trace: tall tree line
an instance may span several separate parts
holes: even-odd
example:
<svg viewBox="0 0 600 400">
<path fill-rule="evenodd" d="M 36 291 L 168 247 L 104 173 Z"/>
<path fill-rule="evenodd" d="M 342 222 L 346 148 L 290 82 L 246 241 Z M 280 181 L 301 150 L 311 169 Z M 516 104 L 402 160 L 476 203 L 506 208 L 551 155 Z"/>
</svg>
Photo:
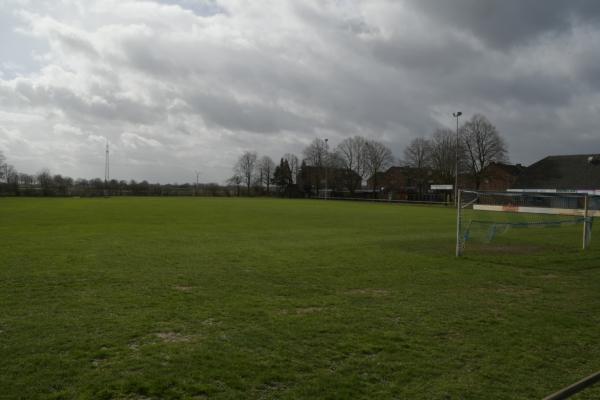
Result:
<svg viewBox="0 0 600 400">
<path fill-rule="evenodd" d="M 259 158 L 256 152 L 246 151 L 239 157 L 233 168 L 234 175 L 227 181 L 236 186 L 244 185 L 246 194 L 250 194 L 253 188 L 266 188 L 266 193 L 271 194 L 271 185 L 275 185 L 279 191 L 284 192 L 290 186 L 296 184 L 299 176 L 305 176 L 305 185 L 312 190 L 318 191 L 333 183 L 352 193 L 361 188 L 363 181 L 378 173 L 384 171 L 393 164 L 394 158 L 390 149 L 381 142 L 360 136 L 355 136 L 342 140 L 336 147 L 330 148 L 327 139 L 316 138 L 305 147 L 302 152 L 302 159 L 292 154 L 285 154 L 277 165 L 267 156 Z M 378 186 L 375 181 L 373 189 Z"/>
<path fill-rule="evenodd" d="M 480 114 L 476 114 L 459 128 L 458 133 L 450 129 L 438 129 L 428 138 L 420 137 L 413 139 L 404 151 L 404 162 L 409 166 L 422 170 L 430 168 L 444 181 L 449 182 L 458 174 L 466 174 L 472 178 L 476 189 L 480 188 L 487 167 L 494 162 L 508 162 L 508 154 L 505 142 L 494 125 L 484 116 Z"/>
<path fill-rule="evenodd" d="M 199 194 L 214 196 L 228 196 L 237 194 L 230 187 L 220 185 L 216 183 L 205 183 L 197 186 L 189 183 L 179 184 L 165 184 L 151 183 L 145 180 L 140 182 L 133 180 L 126 181 L 113 179 L 106 182 L 100 178 L 90 179 L 76 179 L 58 174 L 52 174 L 49 169 L 43 169 L 34 174 L 19 173 L 8 161 L 5 155 L 0 150 L 0 195 L 19 196 L 113 196 L 125 195 L 142 196 L 190 196 Z"/>
<path fill-rule="evenodd" d="M 290 189 L 298 186 L 298 177 L 304 177 L 304 187 L 296 189 L 318 192 L 324 188 L 348 191 L 351 195 L 363 187 L 363 182 L 368 181 L 373 192 L 380 186 L 379 175 L 394 164 L 395 159 L 389 147 L 379 141 L 359 136 L 344 139 L 332 147 L 326 139 L 316 138 L 303 149 L 301 158 L 291 153 L 284 154 L 277 163 L 268 156 L 259 157 L 255 151 L 247 151 L 240 155 L 233 168 L 233 174 L 227 181 L 227 186 L 222 187 L 216 184 L 206 184 L 202 186 L 202 194 L 240 195 L 253 193 L 270 195 L 276 193 L 291 195 Z M 495 126 L 483 115 L 476 114 L 459 128 L 458 139 L 453 129 L 438 129 L 428 137 L 417 137 L 405 148 L 402 163 L 414 168 L 420 187 L 424 187 L 428 171 L 433 171 L 440 180 L 450 183 L 457 173 L 470 175 L 477 190 L 483 181 L 486 168 L 493 162 L 504 162 L 508 160 L 506 145 Z M 100 195 L 107 192 L 116 195 L 161 195 L 188 194 L 189 184 L 162 185 L 143 182 L 93 179 L 73 179 L 44 169 L 33 175 L 18 172 L 8 161 L 5 155 L 0 150 L 0 194 L 71 195 Z M 455 166 L 458 155 L 458 172 Z"/>
</svg>

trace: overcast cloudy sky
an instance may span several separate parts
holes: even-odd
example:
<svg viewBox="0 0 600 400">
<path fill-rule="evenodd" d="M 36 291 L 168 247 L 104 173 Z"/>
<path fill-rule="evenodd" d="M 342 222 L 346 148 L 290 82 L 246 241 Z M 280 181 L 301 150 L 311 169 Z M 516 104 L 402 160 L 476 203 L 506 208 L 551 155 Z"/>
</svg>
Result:
<svg viewBox="0 0 600 400">
<path fill-rule="evenodd" d="M 175 0 L 153 1 L 109 0 L 0 0 L 0 148 L 19 171 L 33 173 L 44 167 L 72 177 L 103 177 L 105 136 L 112 143 L 112 178 L 180 182 L 195 180 L 193 169 L 201 169 L 203 181 L 225 181 L 237 157 L 245 150 L 254 150 L 278 160 L 285 152 L 299 153 L 315 137 L 328 138 L 334 145 L 345 137 L 359 134 L 385 141 L 398 157 L 412 138 L 429 134 L 438 127 L 453 127 L 452 112 L 460 109 L 467 116 L 483 112 L 506 138 L 512 162 L 532 163 L 545 155 L 600 151 L 600 1 L 594 0 L 301 0 Z"/>
</svg>

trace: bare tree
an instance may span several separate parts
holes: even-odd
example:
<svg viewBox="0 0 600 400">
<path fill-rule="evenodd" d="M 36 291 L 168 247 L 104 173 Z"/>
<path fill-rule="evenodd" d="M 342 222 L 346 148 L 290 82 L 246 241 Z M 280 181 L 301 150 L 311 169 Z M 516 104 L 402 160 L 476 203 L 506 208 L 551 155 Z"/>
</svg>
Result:
<svg viewBox="0 0 600 400">
<path fill-rule="evenodd" d="M 368 140 L 364 147 L 365 151 L 364 155 L 365 159 L 366 170 L 368 174 L 372 179 L 372 188 L 375 192 L 377 188 L 377 173 L 389 168 L 394 163 L 394 158 L 390 149 L 382 143 L 374 140 Z"/>
<path fill-rule="evenodd" d="M 234 168 L 235 175 L 240 176 L 245 184 L 247 188 L 247 194 L 250 195 L 250 189 L 255 173 L 256 166 L 257 160 L 257 156 L 256 152 L 252 152 L 246 151 L 241 155 L 236 164 Z"/>
<path fill-rule="evenodd" d="M 313 183 L 318 194 L 319 192 L 322 182 L 328 178 L 327 173 L 328 151 L 327 141 L 319 138 L 316 138 L 303 150 L 304 162 L 306 166 L 311 167 L 312 171 L 309 175 L 312 187 Z"/>
<path fill-rule="evenodd" d="M 329 168 L 334 169 L 342 169 L 344 164 L 344 162 L 342 159 L 341 155 L 336 152 L 329 152 L 327 156 L 325 165 Z"/>
<path fill-rule="evenodd" d="M 9 164 L 5 164 L 6 166 L 6 178 L 7 182 L 12 183 L 18 183 L 18 179 L 19 175 L 18 172 L 14 166 Z"/>
<path fill-rule="evenodd" d="M 14 195 L 18 195 L 19 189 L 19 175 L 17 170 L 11 165 L 5 162 L 5 159 L 0 152 L 0 182 L 4 181 L 6 183 L 6 187 L 4 189 L 0 188 L 0 191 L 12 192 Z"/>
<path fill-rule="evenodd" d="M 52 176 L 49 170 L 48 169 L 44 169 L 37 173 L 37 180 L 42 190 L 43 195 L 49 195 L 51 191 L 52 181 Z"/>
<path fill-rule="evenodd" d="M 439 175 L 441 179 L 448 183 L 452 182 L 455 175 L 456 163 L 456 133 L 450 129 L 439 129 L 434 132 L 431 141 L 431 166 Z M 462 149 L 459 149 L 459 169 L 463 159 L 463 153 Z"/>
<path fill-rule="evenodd" d="M 479 189 L 485 173 L 485 169 L 493 162 L 505 162 L 507 159 L 507 152 L 505 143 L 503 139 L 499 134 L 495 126 L 491 124 L 487 118 L 480 114 L 476 114 L 468 121 L 463 126 L 461 130 L 462 142 L 466 157 L 466 164 L 475 182 L 476 189 Z"/>
<path fill-rule="evenodd" d="M 267 189 L 267 193 L 270 193 L 270 185 L 272 181 L 274 171 L 276 166 L 274 162 L 271 158 L 267 156 L 263 156 L 258 162 L 258 167 L 261 183 L 266 185 Z"/>
<path fill-rule="evenodd" d="M 424 138 L 419 137 L 412 140 L 409 145 L 405 148 L 404 153 L 404 160 L 409 166 L 420 169 L 426 168 L 430 165 L 431 155 L 431 145 L 430 141 Z"/>
<path fill-rule="evenodd" d="M 327 158 L 327 144 L 325 140 L 319 138 L 315 138 L 303 151 L 303 155 L 307 165 L 315 167 L 322 167 L 325 165 Z"/>
<path fill-rule="evenodd" d="M 0 181 L 5 180 L 7 180 L 7 169 L 6 158 L 2 152 L 1 150 L 0 152 Z"/>
<path fill-rule="evenodd" d="M 56 190 L 56 194 L 64 196 L 68 195 L 73 182 L 72 178 L 66 177 L 61 176 L 63 175 L 57 174 L 52 177 L 52 185 Z"/>
<path fill-rule="evenodd" d="M 227 180 L 227 184 L 232 185 L 236 187 L 237 196 L 239 197 L 240 195 L 240 186 L 243 181 L 243 178 L 239 175 L 235 174 Z"/>
<path fill-rule="evenodd" d="M 337 147 L 335 151 L 341 167 L 344 171 L 345 178 L 344 181 L 346 188 L 352 193 L 362 185 L 362 179 L 366 177 L 367 168 L 366 157 L 366 145 L 367 141 L 364 137 L 358 136 L 344 139 Z"/>
<path fill-rule="evenodd" d="M 421 199 L 426 189 L 430 163 L 431 165 L 431 142 L 427 139 L 420 137 L 412 140 L 408 146 L 404 149 L 404 161 L 411 167 L 415 169 L 414 175 L 418 189 L 418 193 Z"/>
<path fill-rule="evenodd" d="M 35 180 L 34 176 L 24 173 L 19 173 L 19 183 L 23 184 L 24 185 L 33 185 L 35 181 Z"/>
<path fill-rule="evenodd" d="M 295 155 L 290 153 L 286 153 L 282 159 L 286 160 L 289 166 L 290 171 L 292 180 L 292 183 L 296 183 L 297 175 L 299 171 L 300 165 L 299 158 Z"/>
</svg>

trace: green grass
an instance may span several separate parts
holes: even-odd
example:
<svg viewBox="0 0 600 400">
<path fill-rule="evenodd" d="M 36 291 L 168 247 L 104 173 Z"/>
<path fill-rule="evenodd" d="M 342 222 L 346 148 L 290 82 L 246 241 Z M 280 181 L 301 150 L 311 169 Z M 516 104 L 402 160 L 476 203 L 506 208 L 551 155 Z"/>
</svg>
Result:
<svg viewBox="0 0 600 400">
<path fill-rule="evenodd" d="M 600 239 L 585 254 L 579 250 L 580 227 L 518 231 L 505 237 L 500 247 L 468 248 L 463 259 L 454 259 L 454 213 L 452 209 L 383 204 L 255 199 L 115 198 L 107 199 L 0 199 L 0 398 L 199 399 L 261 398 L 268 399 L 538 399 L 600 369 L 599 325 L 600 321 Z M 594 387 L 577 398 L 599 398 L 600 390 Z"/>
</svg>

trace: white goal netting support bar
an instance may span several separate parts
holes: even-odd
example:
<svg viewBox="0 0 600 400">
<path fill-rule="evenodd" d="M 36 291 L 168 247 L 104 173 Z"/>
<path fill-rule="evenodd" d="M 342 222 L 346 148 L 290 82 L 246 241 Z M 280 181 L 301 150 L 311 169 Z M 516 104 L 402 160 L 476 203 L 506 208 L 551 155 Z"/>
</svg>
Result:
<svg viewBox="0 0 600 400">
<path fill-rule="evenodd" d="M 583 230 L 582 247 L 587 250 L 591 241 L 592 226 L 594 217 L 600 217 L 600 196 L 574 193 L 558 193 L 554 194 L 538 193 L 492 192 L 470 191 L 459 191 L 457 206 L 456 239 L 456 256 L 462 256 L 466 243 L 470 241 L 477 241 L 483 243 L 489 243 L 513 229 L 526 228 L 546 228 L 551 227 L 558 228 L 564 226 L 582 224 Z"/>
</svg>

